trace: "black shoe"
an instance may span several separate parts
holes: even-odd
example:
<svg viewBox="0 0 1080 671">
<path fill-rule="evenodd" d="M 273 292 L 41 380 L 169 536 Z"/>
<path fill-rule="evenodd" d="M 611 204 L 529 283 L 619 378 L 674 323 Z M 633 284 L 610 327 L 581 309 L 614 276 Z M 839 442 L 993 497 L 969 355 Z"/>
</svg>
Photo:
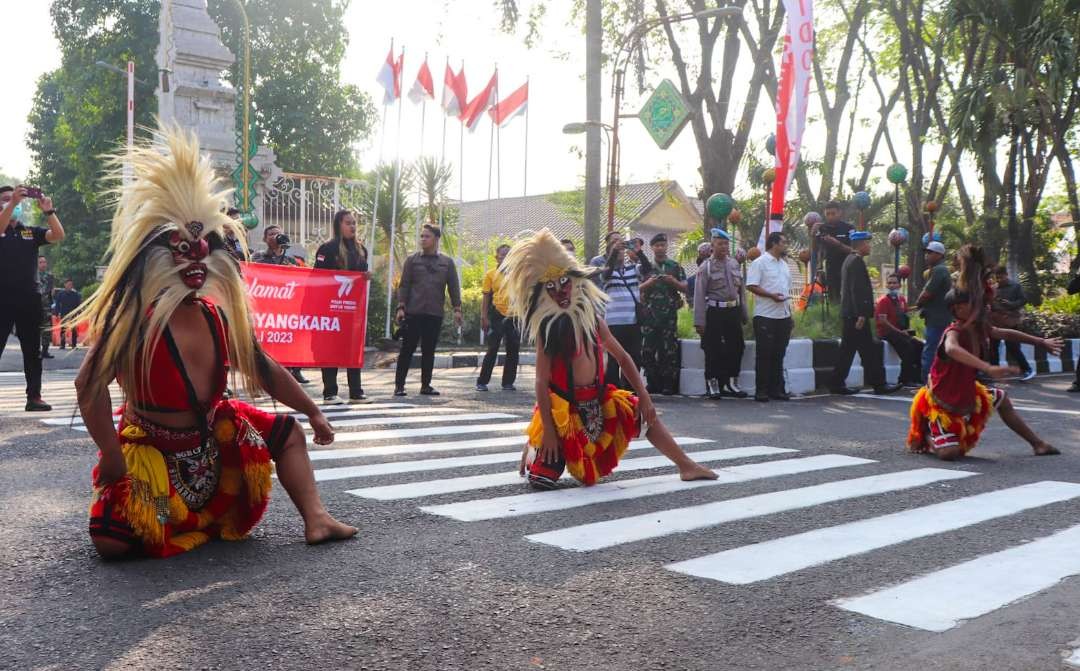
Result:
<svg viewBox="0 0 1080 671">
<path fill-rule="evenodd" d="M 515 385 L 511 384 L 509 385 L 502 385 L 501 390 L 507 392 L 516 392 L 517 390 Z"/>
<path fill-rule="evenodd" d="M 762 393 L 755 393 L 754 400 L 758 402 L 769 402 L 770 398 L 768 394 Z"/>
<path fill-rule="evenodd" d="M 785 392 L 779 392 L 781 393 L 769 394 L 769 399 L 777 401 L 791 401 L 791 395 Z"/>
<path fill-rule="evenodd" d="M 67 347 L 63 344 L 59 346 L 60 351 L 61 350 L 65 350 L 66 348 Z"/>
<path fill-rule="evenodd" d="M 300 373 L 294 373 L 293 378 L 300 384 L 306 384 L 310 383 L 310 380 L 306 378 Z"/>
<path fill-rule="evenodd" d="M 440 392 L 430 386 L 425 387 L 421 387 L 423 388 L 419 391 L 421 395 L 430 396 L 441 396 Z"/>
<path fill-rule="evenodd" d="M 343 402 L 336 394 L 332 395 L 324 394 L 323 397 L 323 402 L 326 403 L 339 404 Z"/>
<path fill-rule="evenodd" d="M 731 380 L 722 388 L 722 394 L 735 398 L 747 398 L 748 394 L 739 388 L 737 381 Z"/>
<path fill-rule="evenodd" d="M 52 410 L 52 406 L 46 403 L 40 398 L 28 399 L 25 407 L 25 411 L 32 412 L 39 412 L 50 411 Z"/>
<path fill-rule="evenodd" d="M 48 353 L 43 353 L 41 356 L 42 359 L 52 359 L 55 357 L 54 356 Z"/>
<path fill-rule="evenodd" d="M 854 395 L 860 393 L 859 389 L 848 387 L 831 388 L 829 393 L 836 395 Z"/>
<path fill-rule="evenodd" d="M 394 391 L 393 396 L 398 397 L 404 397 L 408 395 L 403 387 L 396 387 Z"/>
<path fill-rule="evenodd" d="M 1067 390 L 1067 392 L 1076 393 L 1080 392 L 1080 382 L 1074 382 Z"/>
<path fill-rule="evenodd" d="M 661 390 L 660 394 L 664 396 L 674 396 L 678 394 L 677 390 L 670 388 Z"/>
<path fill-rule="evenodd" d="M 895 393 L 904 387 L 898 383 L 889 385 L 890 384 L 875 386 L 873 389 L 874 393 L 878 395 L 889 395 Z"/>
<path fill-rule="evenodd" d="M 479 392 L 487 392 L 489 391 L 488 384 L 478 383 L 476 385 L 476 391 Z"/>
<path fill-rule="evenodd" d="M 356 395 L 350 395 L 349 399 L 349 403 L 365 404 L 370 402 L 362 390 Z"/>
</svg>

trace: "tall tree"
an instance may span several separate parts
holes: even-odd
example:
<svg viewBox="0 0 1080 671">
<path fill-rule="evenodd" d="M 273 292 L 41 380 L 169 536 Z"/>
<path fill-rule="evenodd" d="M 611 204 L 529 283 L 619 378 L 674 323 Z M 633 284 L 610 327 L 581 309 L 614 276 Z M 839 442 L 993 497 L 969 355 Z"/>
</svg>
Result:
<svg viewBox="0 0 1080 671">
<path fill-rule="evenodd" d="M 369 96 L 353 85 L 341 84 L 340 66 L 350 39 L 342 19 L 349 5 L 348 0 L 307 0 L 289 3 L 284 9 L 280 0 L 245 0 L 244 5 L 251 28 L 251 63 L 257 124 L 277 156 L 279 166 L 288 171 L 322 175 L 355 177 L 359 174 L 357 159 L 350 147 L 369 136 L 376 117 L 376 110 Z M 210 0 L 209 7 L 211 14 L 221 27 L 224 42 L 235 54 L 241 54 L 241 19 L 235 0 Z M 239 81 L 239 67 L 234 67 L 227 76 L 234 85 Z"/>
</svg>

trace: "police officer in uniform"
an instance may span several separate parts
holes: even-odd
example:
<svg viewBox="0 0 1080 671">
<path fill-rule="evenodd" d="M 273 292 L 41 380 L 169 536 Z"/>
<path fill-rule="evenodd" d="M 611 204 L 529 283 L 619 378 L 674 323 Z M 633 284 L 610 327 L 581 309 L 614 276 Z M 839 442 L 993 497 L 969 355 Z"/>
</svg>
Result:
<svg viewBox="0 0 1080 671">
<path fill-rule="evenodd" d="M 744 398 L 748 395 L 737 385 L 745 346 L 742 327 L 747 321 L 744 280 L 739 263 L 730 256 L 731 235 L 723 229 L 716 228 L 711 231 L 712 255 L 700 264 L 695 282 L 694 303 L 694 326 L 701 339 L 706 358 L 706 393 L 709 398 L 717 400 L 724 396 Z"/>
<path fill-rule="evenodd" d="M 27 398 L 26 411 L 49 411 L 52 407 L 41 399 L 41 384 L 42 366 L 40 355 L 42 300 L 38 288 L 38 260 L 40 247 L 63 240 L 65 233 L 53 207 L 51 199 L 35 189 L 28 194 L 26 187 L 2 186 L 0 192 L 0 285 L 0 356 L 14 324 L 22 349 Z M 28 195 L 36 198 L 48 227 L 27 227 L 17 220 L 14 210 L 28 207 Z"/>
</svg>

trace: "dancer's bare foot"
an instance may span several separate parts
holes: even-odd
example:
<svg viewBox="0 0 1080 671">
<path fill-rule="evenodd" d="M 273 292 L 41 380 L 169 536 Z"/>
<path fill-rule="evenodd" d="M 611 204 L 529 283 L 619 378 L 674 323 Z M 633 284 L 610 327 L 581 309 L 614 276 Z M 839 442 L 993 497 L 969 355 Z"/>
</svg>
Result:
<svg viewBox="0 0 1080 671">
<path fill-rule="evenodd" d="M 313 545 L 331 541 L 344 540 L 355 536 L 358 532 L 357 528 L 338 521 L 325 512 L 320 517 L 305 524 L 305 539 L 308 544 Z"/>
<path fill-rule="evenodd" d="M 941 461 L 954 461 L 964 456 L 964 450 L 959 446 L 954 446 L 950 447 L 947 447 L 935 450 L 934 453 Z"/>
<path fill-rule="evenodd" d="M 1049 444 L 1044 442 L 1041 442 L 1033 447 L 1034 455 L 1039 456 L 1060 455 L 1061 453 L 1058 449 Z"/>
<path fill-rule="evenodd" d="M 711 470 L 692 461 L 689 464 L 679 467 L 680 479 L 684 481 L 703 480 L 714 480 L 718 478 L 717 474 Z"/>
</svg>

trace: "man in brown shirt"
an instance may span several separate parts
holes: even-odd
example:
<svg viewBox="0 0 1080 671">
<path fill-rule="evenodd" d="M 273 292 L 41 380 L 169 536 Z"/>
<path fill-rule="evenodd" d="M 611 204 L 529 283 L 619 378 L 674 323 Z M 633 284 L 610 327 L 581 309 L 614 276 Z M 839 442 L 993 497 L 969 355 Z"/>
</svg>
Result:
<svg viewBox="0 0 1080 671">
<path fill-rule="evenodd" d="M 712 256 L 704 261 L 699 267 L 695 281 L 694 304 L 694 325 L 701 339 L 706 358 L 706 388 L 709 398 L 717 400 L 724 396 L 744 398 L 748 395 L 737 386 L 745 344 L 742 329 L 747 320 L 744 280 L 738 262 L 730 256 L 730 235 L 724 229 L 716 228 L 712 230 Z"/>
<path fill-rule="evenodd" d="M 443 322 L 445 297 L 448 292 L 456 325 L 460 328 L 462 321 L 460 285 L 454 261 L 448 256 L 438 252 L 438 243 L 442 231 L 437 227 L 425 224 L 420 237 L 421 251 L 407 259 L 402 270 L 395 320 L 401 330 L 401 351 L 397 362 L 394 396 L 405 396 L 405 382 L 417 345 L 421 345 L 421 395 L 436 396 L 440 393 L 431 386 L 435 350 Z"/>
</svg>

